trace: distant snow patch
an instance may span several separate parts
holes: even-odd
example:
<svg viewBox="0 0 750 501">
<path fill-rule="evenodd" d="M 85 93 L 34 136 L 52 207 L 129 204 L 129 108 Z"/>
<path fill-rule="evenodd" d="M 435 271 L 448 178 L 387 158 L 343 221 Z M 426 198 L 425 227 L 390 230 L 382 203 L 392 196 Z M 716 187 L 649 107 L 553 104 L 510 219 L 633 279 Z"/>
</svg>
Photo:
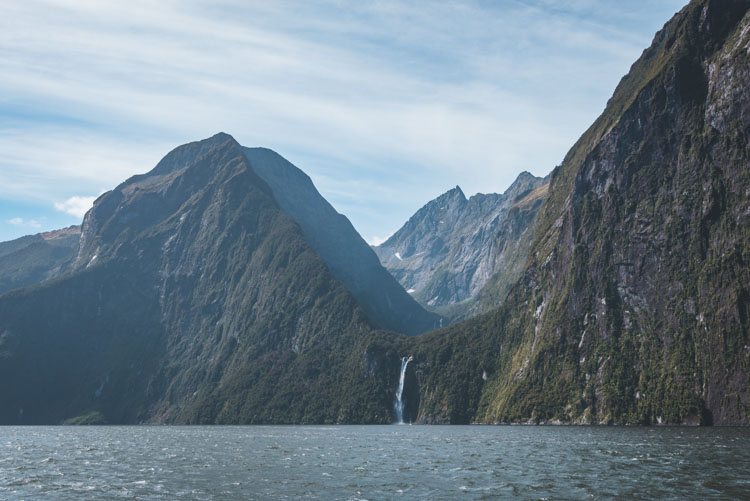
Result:
<svg viewBox="0 0 750 501">
<path fill-rule="evenodd" d="M 407 293 L 411 294 L 415 292 L 415 289 L 411 288 L 407 290 Z"/>
<path fill-rule="evenodd" d="M 400 254 L 399 252 L 395 252 L 395 256 L 399 261 L 403 261 L 403 259 Z"/>
</svg>

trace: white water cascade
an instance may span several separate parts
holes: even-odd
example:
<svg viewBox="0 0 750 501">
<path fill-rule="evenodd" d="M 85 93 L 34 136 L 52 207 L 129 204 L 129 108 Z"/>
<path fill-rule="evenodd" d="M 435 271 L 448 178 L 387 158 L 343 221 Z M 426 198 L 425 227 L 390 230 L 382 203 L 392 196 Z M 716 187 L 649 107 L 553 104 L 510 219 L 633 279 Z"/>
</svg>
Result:
<svg viewBox="0 0 750 501">
<path fill-rule="evenodd" d="M 414 357 L 410 356 L 408 357 L 403 357 L 401 361 L 401 368 L 398 388 L 396 394 L 396 399 L 394 403 L 394 411 L 395 411 L 398 424 L 404 424 L 403 415 L 405 401 L 402 399 L 405 380 L 405 376 L 408 363 L 412 361 Z"/>
</svg>

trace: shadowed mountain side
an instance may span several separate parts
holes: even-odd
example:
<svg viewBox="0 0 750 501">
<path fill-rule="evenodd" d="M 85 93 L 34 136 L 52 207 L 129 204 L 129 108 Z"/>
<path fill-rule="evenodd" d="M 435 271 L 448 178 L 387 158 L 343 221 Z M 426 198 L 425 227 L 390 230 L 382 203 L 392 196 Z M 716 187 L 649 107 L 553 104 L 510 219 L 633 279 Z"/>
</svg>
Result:
<svg viewBox="0 0 750 501">
<path fill-rule="evenodd" d="M 279 209 L 267 184 L 254 173 L 240 146 L 228 135 L 218 135 L 208 141 L 183 147 L 201 152 L 192 163 L 135 177 L 99 198 L 84 219 L 80 248 L 70 273 L 52 282 L 7 294 L 0 299 L 0 420 L 5 423 L 54 423 L 89 416 L 111 423 L 144 422 L 390 422 L 390 374 L 369 378 L 363 377 L 361 359 L 364 348 L 356 348 L 373 334 L 365 314 L 306 241 L 298 225 Z M 179 148 L 165 159 L 190 158 Z"/>
<path fill-rule="evenodd" d="M 381 328 L 412 335 L 436 328 L 439 324 L 439 317 L 425 310 L 412 298 L 405 291 L 380 263 L 374 252 L 354 228 L 346 217 L 338 213 L 318 192 L 310 179 L 306 174 L 275 152 L 262 148 L 243 148 L 252 168 L 271 188 L 280 207 L 299 224 L 308 242 L 326 262 L 331 271 L 348 289 L 367 313 L 373 324 Z"/>
</svg>

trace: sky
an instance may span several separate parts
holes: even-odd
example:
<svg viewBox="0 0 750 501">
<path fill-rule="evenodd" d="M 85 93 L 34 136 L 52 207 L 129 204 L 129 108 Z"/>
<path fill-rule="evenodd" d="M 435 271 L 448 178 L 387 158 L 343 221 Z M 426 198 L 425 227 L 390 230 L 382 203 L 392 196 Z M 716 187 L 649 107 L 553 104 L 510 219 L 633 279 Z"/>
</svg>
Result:
<svg viewBox="0 0 750 501">
<path fill-rule="evenodd" d="M 504 191 L 523 170 L 542 177 L 559 164 L 569 148 L 603 110 L 617 83 L 667 20 L 685 4 L 685 0 L 605 0 L 345 1 L 341 0 L 201 1 L 0 0 L 0 241 L 80 223 L 95 198 L 132 175 L 149 171 L 173 147 L 224 131 L 243 145 L 272 148 L 304 171 L 333 206 L 348 217 L 367 242 L 377 244 L 394 232 L 424 204 L 457 185 L 468 195 Z"/>
</svg>

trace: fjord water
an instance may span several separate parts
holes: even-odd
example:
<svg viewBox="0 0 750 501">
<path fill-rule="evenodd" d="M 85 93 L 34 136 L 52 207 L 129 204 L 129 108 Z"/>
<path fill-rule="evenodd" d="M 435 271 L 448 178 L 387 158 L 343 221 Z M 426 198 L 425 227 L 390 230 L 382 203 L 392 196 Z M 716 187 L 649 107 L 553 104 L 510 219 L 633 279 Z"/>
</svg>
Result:
<svg viewBox="0 0 750 501">
<path fill-rule="evenodd" d="M 0 499 L 287 499 L 301 497 L 313 499 L 485 499 L 513 497 L 528 499 L 617 499 L 744 498 L 750 494 L 750 430 L 745 428 L 658 428 L 454 426 L 281 426 L 211 427 L 134 426 L 123 427 L 0 427 Z"/>
</svg>

